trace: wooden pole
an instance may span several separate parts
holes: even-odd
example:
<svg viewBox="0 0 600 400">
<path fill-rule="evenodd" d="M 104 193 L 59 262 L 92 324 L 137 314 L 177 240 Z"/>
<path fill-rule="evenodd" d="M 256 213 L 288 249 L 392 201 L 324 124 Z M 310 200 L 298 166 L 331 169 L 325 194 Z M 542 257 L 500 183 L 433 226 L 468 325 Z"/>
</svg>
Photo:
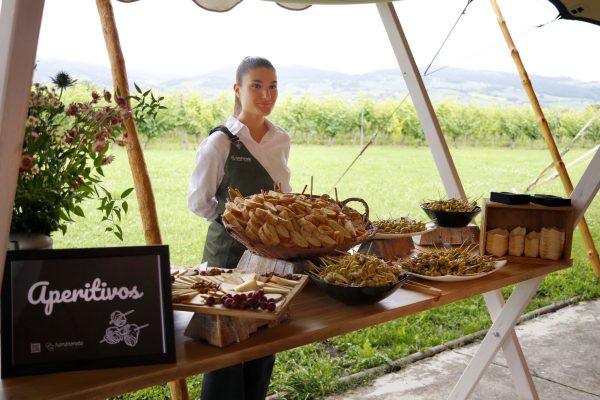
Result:
<svg viewBox="0 0 600 400">
<path fill-rule="evenodd" d="M 189 397 L 187 389 L 187 384 L 185 379 L 181 379 L 174 381 L 168 382 L 168 386 L 170 390 L 171 394 L 173 400 L 189 400 Z"/>
<path fill-rule="evenodd" d="M 547 121 L 542 110 L 527 73 L 499 8 L 496 0 L 490 0 L 504 37 L 521 78 L 522 84 L 529 98 L 531 104 L 537 116 L 541 131 L 552 157 L 555 166 L 562 182 L 564 188 L 567 195 L 570 196 L 573 191 L 573 185 L 555 142 Z M 587 224 L 583 217 L 578 225 L 587 248 L 587 254 L 592 264 L 595 274 L 600 277 L 600 259 Z"/>
<path fill-rule="evenodd" d="M 155 202 L 151 185 L 133 116 L 126 123 L 127 138 L 126 146 L 129 162 L 133 177 L 135 190 L 139 206 L 146 245 L 162 243 Z M 106 45 L 108 51 L 115 90 L 119 91 L 121 96 L 129 97 L 129 87 L 125 64 L 112 7 L 110 0 L 96 0 Z M 173 400 L 189 400 L 185 378 L 168 383 Z M 127 107 L 131 109 L 131 102 L 127 98 Z"/>
<path fill-rule="evenodd" d="M 146 244 L 162 244 L 155 202 L 152 189 L 134 119 L 130 117 L 125 124 L 127 133 L 126 147 L 130 166 L 132 172 L 135 190 L 139 206 Z M 110 0 L 96 0 L 98 10 L 110 61 L 115 91 L 118 90 L 123 97 L 129 97 L 129 87 L 125 64 L 112 7 Z M 127 99 L 127 107 L 131 109 L 131 102 Z"/>
</svg>

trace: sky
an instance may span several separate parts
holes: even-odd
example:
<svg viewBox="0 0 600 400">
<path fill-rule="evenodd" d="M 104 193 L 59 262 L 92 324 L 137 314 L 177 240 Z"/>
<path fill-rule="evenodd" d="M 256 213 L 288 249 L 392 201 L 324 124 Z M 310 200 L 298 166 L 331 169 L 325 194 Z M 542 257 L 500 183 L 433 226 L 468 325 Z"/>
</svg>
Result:
<svg viewBox="0 0 600 400">
<path fill-rule="evenodd" d="M 197 6 L 190 0 L 140 0 L 131 4 L 112 1 L 126 64 L 128 68 L 181 76 L 195 76 L 228 66 L 236 66 L 245 55 L 261 55 L 271 60 L 275 65 L 298 65 L 352 74 L 399 67 L 375 5 L 315 5 L 304 11 L 290 11 L 268 1 L 246 0 L 227 13 L 210 12 Z M 540 28 L 535 27 L 553 20 L 558 13 L 548 0 L 497 0 L 529 75 L 564 76 L 586 81 L 600 81 L 600 26 L 577 21 L 558 20 Z M 94 0 L 46 0 L 37 55 L 38 60 L 54 59 L 108 65 L 108 59 Z M 517 72 L 496 20 L 489 0 L 476 0 L 471 3 L 433 65 L 471 69 Z M 466 0 L 404 0 L 393 3 L 418 65 L 427 66 L 466 4 Z"/>
</svg>

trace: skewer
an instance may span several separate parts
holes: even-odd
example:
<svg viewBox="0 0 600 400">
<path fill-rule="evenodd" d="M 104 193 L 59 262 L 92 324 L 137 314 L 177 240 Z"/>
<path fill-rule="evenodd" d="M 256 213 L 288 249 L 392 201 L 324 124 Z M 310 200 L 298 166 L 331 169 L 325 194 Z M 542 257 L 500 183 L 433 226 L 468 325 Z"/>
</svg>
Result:
<svg viewBox="0 0 600 400">
<path fill-rule="evenodd" d="M 439 300 L 439 297 L 443 294 L 442 290 L 426 285 L 411 281 L 405 283 L 402 287 L 406 289 L 434 296 L 434 301 Z"/>
<path fill-rule="evenodd" d="M 308 186 L 309 185 L 305 185 L 301 193 L 303 196 L 305 192 Z"/>
<path fill-rule="evenodd" d="M 338 194 L 337 188 L 335 187 L 334 187 L 336 202 L 339 203 Z"/>
<path fill-rule="evenodd" d="M 313 176 L 311 176 L 310 185 L 310 195 L 312 198 L 313 194 Z"/>
</svg>

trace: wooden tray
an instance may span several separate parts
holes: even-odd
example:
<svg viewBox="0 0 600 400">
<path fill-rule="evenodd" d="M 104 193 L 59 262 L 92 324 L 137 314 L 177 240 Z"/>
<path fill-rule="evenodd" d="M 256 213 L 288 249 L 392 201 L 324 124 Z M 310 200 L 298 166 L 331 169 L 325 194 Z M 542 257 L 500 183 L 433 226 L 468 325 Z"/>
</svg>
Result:
<svg viewBox="0 0 600 400">
<path fill-rule="evenodd" d="M 373 239 L 385 240 L 389 240 L 403 238 L 418 236 L 424 235 L 438 228 L 435 226 L 431 226 L 422 231 L 407 233 L 382 233 L 377 231 L 373 237 Z"/>
<path fill-rule="evenodd" d="M 173 310 L 186 311 L 207 314 L 235 317 L 250 318 L 268 320 L 277 320 L 282 316 L 295 296 L 303 289 L 307 282 L 308 277 L 304 275 L 300 275 L 300 279 L 298 283 L 284 299 L 278 303 L 274 312 L 270 312 L 262 310 L 243 310 L 226 308 L 220 304 L 212 306 L 198 304 L 187 302 L 183 302 L 173 303 Z"/>
</svg>

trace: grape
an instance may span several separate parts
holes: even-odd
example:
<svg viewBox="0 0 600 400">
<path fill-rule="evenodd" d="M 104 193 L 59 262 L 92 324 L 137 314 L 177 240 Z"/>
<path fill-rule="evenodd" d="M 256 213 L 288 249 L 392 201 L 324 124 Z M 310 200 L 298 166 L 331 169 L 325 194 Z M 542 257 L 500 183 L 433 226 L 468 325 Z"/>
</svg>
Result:
<svg viewBox="0 0 600 400">
<path fill-rule="evenodd" d="M 274 302 L 270 302 L 267 307 L 268 311 L 273 312 L 274 312 L 276 308 L 276 304 Z"/>
<path fill-rule="evenodd" d="M 212 306 L 215 305 L 215 301 L 216 302 L 214 297 L 211 296 L 206 299 L 206 303 L 208 306 Z"/>
</svg>

